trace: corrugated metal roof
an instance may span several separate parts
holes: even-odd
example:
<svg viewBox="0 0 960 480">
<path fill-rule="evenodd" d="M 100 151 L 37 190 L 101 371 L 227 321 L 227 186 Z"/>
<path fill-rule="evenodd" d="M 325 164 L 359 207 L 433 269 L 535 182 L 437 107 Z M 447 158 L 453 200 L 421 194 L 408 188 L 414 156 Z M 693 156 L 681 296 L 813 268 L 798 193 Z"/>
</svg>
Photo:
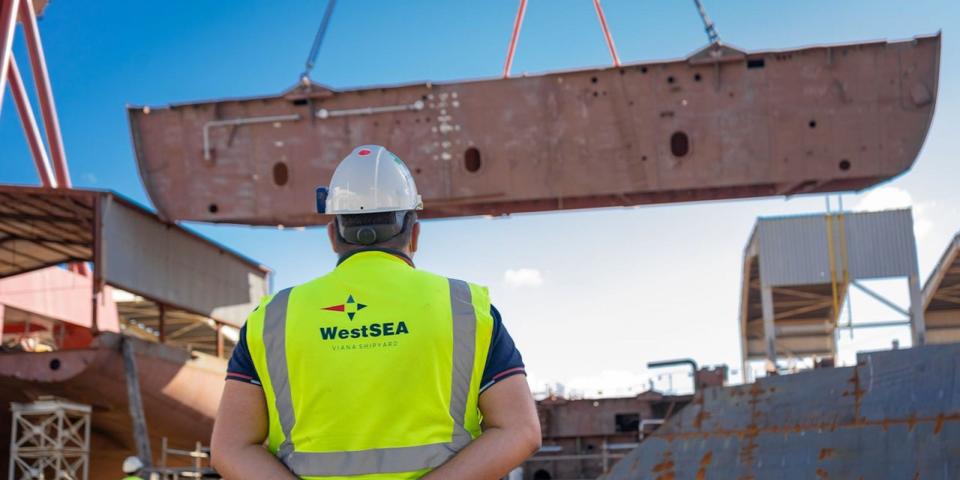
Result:
<svg viewBox="0 0 960 480">
<path fill-rule="evenodd" d="M 917 271 L 916 248 L 911 210 L 906 209 L 877 212 L 861 212 L 827 215 L 812 215 L 758 220 L 757 228 L 761 283 L 768 286 L 807 285 L 831 282 L 829 237 L 833 237 L 832 247 L 837 278 L 842 279 L 844 267 L 844 243 L 846 247 L 847 268 L 851 279 L 863 279 L 915 275 Z"/>
</svg>

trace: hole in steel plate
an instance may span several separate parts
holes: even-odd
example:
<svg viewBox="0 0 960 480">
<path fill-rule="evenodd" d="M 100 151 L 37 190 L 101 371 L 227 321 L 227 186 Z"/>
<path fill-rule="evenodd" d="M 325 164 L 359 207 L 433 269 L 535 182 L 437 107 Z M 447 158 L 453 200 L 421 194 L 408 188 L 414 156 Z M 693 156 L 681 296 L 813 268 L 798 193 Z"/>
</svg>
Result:
<svg viewBox="0 0 960 480">
<path fill-rule="evenodd" d="M 548 471 L 544 470 L 545 469 L 540 469 L 533 473 L 533 480 L 552 480 L 553 478 Z"/>
<path fill-rule="evenodd" d="M 533 480 L 552 480 L 552 478 L 551 474 L 547 471 L 543 469 L 538 469 L 540 470 L 535 471 L 533 476 Z"/>
<path fill-rule="evenodd" d="M 592 76 L 594 77 L 591 77 L 591 83 L 592 83 L 596 84 L 598 80 L 596 76 Z"/>
<path fill-rule="evenodd" d="M 700 73 L 696 73 L 693 78 L 694 78 L 694 81 L 699 82 L 702 80 L 702 77 Z"/>
<path fill-rule="evenodd" d="M 300 98 L 302 99 L 295 99 L 290 102 L 295 106 L 300 106 L 307 105 L 308 103 L 308 99 L 304 98 Z"/>
<path fill-rule="evenodd" d="M 58 370 L 61 366 L 61 362 L 59 359 L 55 358 L 49 362 L 49 368 L 52 370 Z"/>
<path fill-rule="evenodd" d="M 214 214 L 218 212 L 219 209 L 217 204 L 213 203 L 208 205 L 208 212 Z"/>
<path fill-rule="evenodd" d="M 672 134 L 670 138 L 670 148 L 673 155 L 677 157 L 682 157 L 688 154 L 690 146 L 687 134 L 681 131 L 679 131 Z"/>
<path fill-rule="evenodd" d="M 840 170 L 844 171 L 848 171 L 851 167 L 851 163 L 848 159 L 844 159 L 839 162 L 838 166 Z"/>
<path fill-rule="evenodd" d="M 808 124 L 809 128 L 813 129 L 817 127 L 817 123 L 816 120 L 810 120 Z"/>
<path fill-rule="evenodd" d="M 470 147 L 465 151 L 464 156 L 464 166 L 468 172 L 476 172 L 480 169 L 482 164 L 480 151 L 475 147 Z"/>
<path fill-rule="evenodd" d="M 278 162 L 274 164 L 272 171 L 274 183 L 278 186 L 283 186 L 288 183 L 289 177 L 289 171 L 287 165 L 283 162 Z"/>
<path fill-rule="evenodd" d="M 761 58 L 756 59 L 747 59 L 747 69 L 761 69 L 765 67 L 765 59 Z"/>
<path fill-rule="evenodd" d="M 675 82 L 675 78 L 672 76 L 668 76 L 667 78 L 667 82 L 668 84 L 672 84 Z"/>
</svg>

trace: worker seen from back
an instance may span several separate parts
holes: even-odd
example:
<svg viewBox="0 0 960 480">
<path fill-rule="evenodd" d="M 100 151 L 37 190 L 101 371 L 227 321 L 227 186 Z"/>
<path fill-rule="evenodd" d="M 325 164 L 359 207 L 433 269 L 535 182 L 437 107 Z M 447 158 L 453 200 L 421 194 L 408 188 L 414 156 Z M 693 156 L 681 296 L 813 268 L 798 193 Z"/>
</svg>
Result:
<svg viewBox="0 0 960 480">
<path fill-rule="evenodd" d="M 357 147 L 336 169 L 328 189 L 318 189 L 318 211 L 336 216 L 326 229 L 339 261 L 333 271 L 310 282 L 283 290 L 265 299 L 248 318 L 232 357 L 212 439 L 212 465 L 226 479 L 358 478 L 367 479 L 494 479 L 502 477 L 540 447 L 540 429 L 535 407 L 525 376 L 522 359 L 483 287 L 414 268 L 420 230 L 415 211 L 423 207 L 411 174 L 401 159 L 379 145 Z M 463 251 L 465 261 L 474 261 Z"/>
<path fill-rule="evenodd" d="M 141 475 L 143 467 L 143 463 L 137 456 L 130 456 L 125 458 L 122 464 L 122 470 L 124 474 L 123 480 L 144 480 Z"/>
</svg>

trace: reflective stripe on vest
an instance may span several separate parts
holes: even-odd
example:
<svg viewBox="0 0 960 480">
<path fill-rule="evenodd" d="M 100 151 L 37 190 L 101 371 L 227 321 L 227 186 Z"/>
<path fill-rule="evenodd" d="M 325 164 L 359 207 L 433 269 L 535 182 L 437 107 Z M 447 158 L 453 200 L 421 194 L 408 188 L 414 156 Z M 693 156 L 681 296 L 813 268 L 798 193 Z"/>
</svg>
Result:
<svg viewBox="0 0 960 480">
<path fill-rule="evenodd" d="M 476 338 L 477 320 L 469 284 L 461 280 L 448 279 L 453 322 L 453 355 L 450 414 L 454 422 L 454 432 L 450 442 L 416 446 L 341 452 L 297 452 L 291 438 L 296 419 L 291 396 L 285 337 L 287 309 L 291 288 L 280 291 L 266 306 L 263 333 L 268 374 L 275 394 L 275 405 L 284 438 L 277 452 L 278 458 L 298 476 L 341 476 L 380 473 L 406 472 L 439 466 L 468 444 L 472 437 L 465 427 L 465 415 L 472 378 Z"/>
</svg>

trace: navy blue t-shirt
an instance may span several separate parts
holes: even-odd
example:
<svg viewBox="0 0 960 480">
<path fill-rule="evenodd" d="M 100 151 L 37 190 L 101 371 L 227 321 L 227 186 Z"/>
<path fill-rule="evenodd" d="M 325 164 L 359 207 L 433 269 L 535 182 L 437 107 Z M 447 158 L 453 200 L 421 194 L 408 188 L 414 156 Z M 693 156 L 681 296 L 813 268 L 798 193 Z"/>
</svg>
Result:
<svg viewBox="0 0 960 480">
<path fill-rule="evenodd" d="M 496 383 L 517 374 L 525 374 L 523 360 L 511 337 L 502 323 L 500 314 L 496 308 L 491 305 L 491 315 L 494 321 L 492 335 L 486 363 L 482 377 L 480 391 L 481 393 Z M 246 324 L 241 328 L 239 339 L 228 364 L 227 379 L 245 382 L 256 385 L 260 385 L 260 381 L 249 352 L 246 340 Z"/>
</svg>

